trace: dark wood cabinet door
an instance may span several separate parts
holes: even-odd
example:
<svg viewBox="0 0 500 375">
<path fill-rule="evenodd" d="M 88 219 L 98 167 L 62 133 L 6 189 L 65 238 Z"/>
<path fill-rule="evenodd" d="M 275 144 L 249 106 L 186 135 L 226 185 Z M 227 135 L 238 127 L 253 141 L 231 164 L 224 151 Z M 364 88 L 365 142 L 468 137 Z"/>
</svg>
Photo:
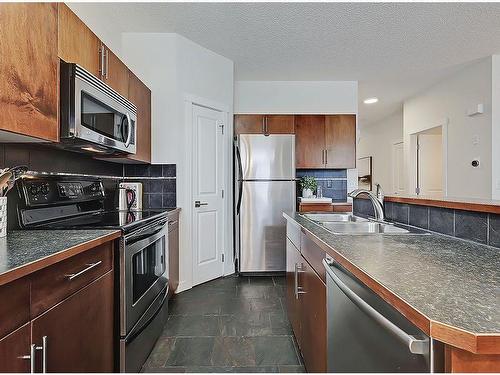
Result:
<svg viewBox="0 0 500 375">
<path fill-rule="evenodd" d="M 239 114 L 234 116 L 234 135 L 243 134 L 264 134 L 265 123 L 265 119 L 264 115 L 257 115 Z"/>
<path fill-rule="evenodd" d="M 29 358 L 21 358 L 24 356 L 28 356 L 30 353 L 30 347 L 31 335 L 30 322 L 24 325 L 0 340 L 0 373 L 19 373 L 23 372 L 26 373 L 30 371 L 30 362 Z"/>
<path fill-rule="evenodd" d="M 105 52 L 105 70 L 104 81 L 115 90 L 120 94 L 126 98 L 130 97 L 129 96 L 129 69 L 110 49 L 103 45 Z"/>
<path fill-rule="evenodd" d="M 327 168 L 355 168 L 356 160 L 356 115 L 327 115 L 325 119 L 326 165 Z"/>
<path fill-rule="evenodd" d="M 57 3 L 2 3 L 0 9 L 0 129 L 24 135 L 52 141 L 58 141 L 59 134 L 58 115 L 58 67 L 59 61 L 57 57 Z"/>
<path fill-rule="evenodd" d="M 63 60 L 69 63 L 76 63 L 84 68 L 97 77 L 101 77 L 101 67 L 100 56 L 101 42 L 97 37 L 71 10 L 68 6 L 63 3 L 58 3 L 58 56 Z"/>
<path fill-rule="evenodd" d="M 304 258 L 302 258 L 302 268 L 301 281 L 300 285 L 304 294 L 300 294 L 300 312 L 302 328 L 301 335 L 302 344 L 301 349 L 307 372 L 326 372 L 327 368 L 327 343 L 326 310 L 326 287 L 322 280 Z"/>
<path fill-rule="evenodd" d="M 137 106 L 137 133 L 136 154 L 128 157 L 132 159 L 144 162 L 151 162 L 151 90 L 131 72 L 130 73 L 128 93 L 129 100 Z"/>
<path fill-rule="evenodd" d="M 114 344 L 113 335 L 113 272 L 111 271 L 66 299 L 32 321 L 32 343 L 42 347 L 42 336 L 47 336 L 46 354 L 47 358 L 47 371 L 64 373 L 71 372 L 113 372 L 113 348 Z M 41 354 L 37 354 L 37 370 L 41 369 Z"/>
<path fill-rule="evenodd" d="M 170 296 L 174 294 L 178 286 L 179 282 L 179 234 L 178 223 L 174 223 L 175 229 L 170 230 L 168 234 L 169 265 L 169 294 Z M 169 227 L 171 225 L 169 221 Z"/>
<path fill-rule="evenodd" d="M 298 168 L 324 168 L 325 131 L 325 115 L 300 115 L 295 116 L 296 166 Z"/>
<path fill-rule="evenodd" d="M 266 126 L 266 130 L 267 134 L 295 134 L 294 115 L 265 115 Z"/>
<path fill-rule="evenodd" d="M 287 314 L 293 330 L 296 340 L 300 347 L 302 346 L 301 333 L 300 300 L 296 298 L 295 292 L 297 284 L 296 283 L 296 276 L 297 274 L 295 270 L 296 265 L 300 263 L 301 257 L 299 251 L 287 237 L 286 244 L 286 300 Z M 301 280 L 297 280 L 298 283 Z"/>
</svg>

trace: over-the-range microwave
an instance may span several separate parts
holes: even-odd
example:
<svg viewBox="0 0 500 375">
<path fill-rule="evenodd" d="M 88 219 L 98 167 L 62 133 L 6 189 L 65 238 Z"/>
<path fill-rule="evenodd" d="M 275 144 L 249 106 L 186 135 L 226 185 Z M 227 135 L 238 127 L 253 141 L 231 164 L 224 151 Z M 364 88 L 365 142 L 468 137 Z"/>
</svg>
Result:
<svg viewBox="0 0 500 375">
<path fill-rule="evenodd" d="M 60 134 L 61 146 L 69 150 L 99 154 L 136 154 L 137 109 L 135 105 L 82 67 L 76 64 L 61 62 L 60 71 L 60 118 L 61 130 Z"/>
</svg>

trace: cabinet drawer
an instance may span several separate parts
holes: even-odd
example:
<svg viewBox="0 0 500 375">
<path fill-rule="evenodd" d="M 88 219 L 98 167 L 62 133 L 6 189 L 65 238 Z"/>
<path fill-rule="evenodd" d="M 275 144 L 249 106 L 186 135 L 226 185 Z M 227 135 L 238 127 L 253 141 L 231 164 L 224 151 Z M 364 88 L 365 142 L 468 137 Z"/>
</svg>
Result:
<svg viewBox="0 0 500 375">
<path fill-rule="evenodd" d="M 291 220 L 287 220 L 286 231 L 288 239 L 290 240 L 297 249 L 300 249 L 300 238 L 301 234 L 300 227 L 296 224 L 295 223 L 290 221 Z"/>
<path fill-rule="evenodd" d="M 4 285 L 0 286 L 0 315 L 1 319 L 0 330 L 0 338 L 8 334 L 28 321 L 30 316 L 29 312 L 30 304 L 30 290 L 29 279 L 25 277 L 14 281 Z"/>
<path fill-rule="evenodd" d="M 320 276 L 321 279 L 325 284 L 326 280 L 326 272 L 322 263 L 322 260 L 325 258 L 326 254 L 316 243 L 303 233 L 301 233 L 301 251 L 302 255 L 306 261 L 310 264 L 316 273 Z"/>
<path fill-rule="evenodd" d="M 93 281 L 107 272 L 112 269 L 113 261 L 113 242 L 109 242 L 92 249 L 55 264 L 33 274 L 32 279 L 31 317 L 35 317 Z"/>
</svg>

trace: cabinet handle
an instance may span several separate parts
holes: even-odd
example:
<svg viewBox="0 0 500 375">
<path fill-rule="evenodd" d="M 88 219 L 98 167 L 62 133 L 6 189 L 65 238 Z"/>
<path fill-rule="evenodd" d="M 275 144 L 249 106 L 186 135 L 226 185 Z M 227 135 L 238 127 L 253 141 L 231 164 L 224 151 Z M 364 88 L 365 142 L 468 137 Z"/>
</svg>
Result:
<svg viewBox="0 0 500 375">
<path fill-rule="evenodd" d="M 87 267 L 82 270 L 78 272 L 73 274 L 65 275 L 69 280 L 70 281 L 78 277 L 94 268 L 98 266 L 102 263 L 102 261 L 98 261 L 98 262 L 90 264 L 87 264 L 88 267 Z"/>
<path fill-rule="evenodd" d="M 266 116 L 263 116 L 262 119 L 262 133 L 265 134 L 266 134 L 266 127 L 265 122 Z"/>
<path fill-rule="evenodd" d="M 328 163 L 328 151 L 329 150 L 325 149 L 325 165 L 329 164 Z"/>
<path fill-rule="evenodd" d="M 101 76 L 101 79 L 104 79 L 104 47 L 102 44 L 99 48 L 99 57 L 100 61 L 99 66 L 99 72 Z"/>
<path fill-rule="evenodd" d="M 300 294 L 305 294 L 306 292 L 299 286 L 298 277 L 299 272 L 302 273 L 304 272 L 302 267 L 304 266 L 301 263 L 300 268 L 298 263 L 295 263 L 294 270 L 294 274 L 295 298 L 298 299 Z"/>
<path fill-rule="evenodd" d="M 105 51 L 106 53 L 106 63 L 105 76 L 106 80 L 108 79 L 109 67 L 109 51 L 106 47 Z"/>
<path fill-rule="evenodd" d="M 269 135 L 268 124 L 268 118 L 269 117 L 265 116 L 265 134 L 266 136 Z"/>
<path fill-rule="evenodd" d="M 48 345 L 47 340 L 48 342 L 48 338 L 47 336 L 43 336 L 42 339 L 42 371 L 43 373 L 47 373 L 47 353 Z"/>
<path fill-rule="evenodd" d="M 35 344 L 31 344 L 30 347 L 30 354 L 17 357 L 18 359 L 29 360 L 30 360 L 30 373 L 35 373 L 35 353 L 37 349 L 37 348 Z"/>
<path fill-rule="evenodd" d="M 322 165 L 326 164 L 325 163 L 324 149 L 323 151 L 322 149 Z"/>
</svg>

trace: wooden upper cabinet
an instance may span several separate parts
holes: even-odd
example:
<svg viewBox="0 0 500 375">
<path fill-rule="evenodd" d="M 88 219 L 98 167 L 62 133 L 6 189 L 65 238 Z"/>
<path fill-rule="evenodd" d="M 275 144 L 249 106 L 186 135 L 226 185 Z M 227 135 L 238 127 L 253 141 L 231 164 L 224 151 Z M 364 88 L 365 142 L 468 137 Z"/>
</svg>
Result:
<svg viewBox="0 0 500 375">
<path fill-rule="evenodd" d="M 299 115 L 295 117 L 296 167 L 297 168 L 324 168 L 324 157 L 325 141 L 324 137 L 325 131 L 325 115 Z"/>
<path fill-rule="evenodd" d="M 265 115 L 265 130 L 267 134 L 294 134 L 295 130 L 294 121 L 294 115 Z"/>
<path fill-rule="evenodd" d="M 356 160 L 356 115 L 329 115 L 325 117 L 325 139 L 326 147 L 325 164 L 326 168 L 355 168 Z"/>
<path fill-rule="evenodd" d="M 235 115 L 234 124 L 234 132 L 236 135 L 241 134 L 262 134 L 266 135 L 271 134 L 294 134 L 295 129 L 294 122 L 294 115 L 264 115 L 244 114 L 242 115 Z"/>
<path fill-rule="evenodd" d="M 234 120 L 234 132 L 236 135 L 241 134 L 263 134 L 265 126 L 264 119 L 264 115 L 252 115 L 242 114 L 240 115 L 235 115 Z"/>
<path fill-rule="evenodd" d="M 137 133 L 136 154 L 128 157 L 131 159 L 144 162 L 151 162 L 151 92 L 148 87 L 141 82 L 131 71 L 130 73 L 128 95 L 130 101 L 134 103 L 137 107 Z"/>
<path fill-rule="evenodd" d="M 57 46 L 57 3 L 2 3 L 0 9 L 0 129 L 50 141 L 57 141 L 59 133 L 58 118 L 58 69 Z"/>
<path fill-rule="evenodd" d="M 58 56 L 63 60 L 69 63 L 76 63 L 97 77 L 101 77 L 101 61 L 100 57 L 101 43 L 97 37 L 71 10 L 68 6 L 63 3 L 58 3 Z"/>
<path fill-rule="evenodd" d="M 104 52 L 104 73 L 102 77 L 103 81 L 106 83 L 123 96 L 129 99 L 129 77 L 130 73 L 128 68 L 110 49 L 103 45 L 102 47 Z"/>
<path fill-rule="evenodd" d="M 356 115 L 297 115 L 295 119 L 296 149 L 296 168 L 325 168 L 334 169 L 355 168 L 356 146 Z"/>
</svg>

